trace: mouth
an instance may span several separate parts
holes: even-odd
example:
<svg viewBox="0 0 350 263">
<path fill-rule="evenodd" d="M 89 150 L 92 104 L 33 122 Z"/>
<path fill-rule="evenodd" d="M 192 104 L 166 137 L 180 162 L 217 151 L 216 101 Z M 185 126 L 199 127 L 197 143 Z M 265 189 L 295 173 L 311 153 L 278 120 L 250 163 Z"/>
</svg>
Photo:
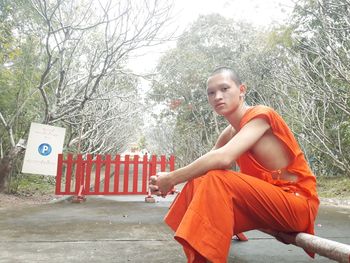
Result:
<svg viewBox="0 0 350 263">
<path fill-rule="evenodd" d="M 225 103 L 219 103 L 215 105 L 215 108 L 218 108 L 225 105 Z"/>
</svg>

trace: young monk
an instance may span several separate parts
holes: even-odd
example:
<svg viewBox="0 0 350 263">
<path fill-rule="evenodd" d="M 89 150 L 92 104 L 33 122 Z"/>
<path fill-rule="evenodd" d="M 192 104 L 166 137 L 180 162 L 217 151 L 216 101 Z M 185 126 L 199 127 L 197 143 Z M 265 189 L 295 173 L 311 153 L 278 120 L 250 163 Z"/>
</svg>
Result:
<svg viewBox="0 0 350 263">
<path fill-rule="evenodd" d="M 230 68 L 223 67 L 214 71 L 207 81 L 207 88 L 208 100 L 215 112 L 225 117 L 229 124 L 222 132 L 212 150 L 186 166 L 171 172 L 162 172 L 150 178 L 150 188 L 153 193 L 164 196 L 177 184 L 187 182 L 183 189 L 172 204 L 165 218 L 165 222 L 175 231 L 175 239 L 182 245 L 189 262 L 227 262 L 232 236 L 245 231 L 256 229 L 265 229 L 283 232 L 299 232 L 314 233 L 314 221 L 317 214 L 319 202 L 316 190 L 316 181 L 294 136 L 284 121 L 272 108 L 260 105 L 256 106 L 247 106 L 244 101 L 247 88 L 241 81 L 236 73 Z M 229 170 L 235 162 L 239 165 L 240 173 Z"/>
</svg>

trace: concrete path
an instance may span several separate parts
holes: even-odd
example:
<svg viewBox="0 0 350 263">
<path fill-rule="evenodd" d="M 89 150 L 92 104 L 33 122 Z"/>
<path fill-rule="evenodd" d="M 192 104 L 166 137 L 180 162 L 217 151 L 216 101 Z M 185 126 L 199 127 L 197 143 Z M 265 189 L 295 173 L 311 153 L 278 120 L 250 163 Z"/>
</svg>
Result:
<svg viewBox="0 0 350 263">
<path fill-rule="evenodd" d="M 182 249 L 173 238 L 172 232 L 163 222 L 163 218 L 171 202 L 172 197 L 165 199 L 159 198 L 156 203 L 144 203 L 144 196 L 132 197 L 89 197 L 85 203 L 75 204 L 66 201 L 22 209 L 14 208 L 0 210 L 0 263 L 25 262 L 31 263 L 42 262 L 95 262 L 149 262 L 153 263 L 180 262 L 186 262 Z M 301 249 L 292 245 L 284 245 L 273 238 L 258 231 L 246 232 L 249 242 L 242 242 L 232 241 L 230 253 L 228 262 L 265 262 L 334 262 L 318 255 L 314 261 Z M 350 245 L 350 209 L 330 206 L 321 206 L 316 225 L 317 235 Z"/>
</svg>

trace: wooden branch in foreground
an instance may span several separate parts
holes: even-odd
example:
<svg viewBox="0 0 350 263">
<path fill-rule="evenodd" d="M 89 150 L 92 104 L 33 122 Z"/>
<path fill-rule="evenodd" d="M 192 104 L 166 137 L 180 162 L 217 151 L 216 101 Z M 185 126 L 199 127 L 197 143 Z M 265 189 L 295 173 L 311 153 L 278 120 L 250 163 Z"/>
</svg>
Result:
<svg viewBox="0 0 350 263">
<path fill-rule="evenodd" d="M 277 239 L 285 243 L 294 245 L 302 248 L 309 252 L 312 252 L 336 261 L 343 263 L 350 263 L 350 245 L 345 244 L 323 238 L 312 235 L 305 233 L 294 233 L 296 234 L 280 232 L 269 230 L 260 230 L 265 233 L 273 236 Z"/>
</svg>

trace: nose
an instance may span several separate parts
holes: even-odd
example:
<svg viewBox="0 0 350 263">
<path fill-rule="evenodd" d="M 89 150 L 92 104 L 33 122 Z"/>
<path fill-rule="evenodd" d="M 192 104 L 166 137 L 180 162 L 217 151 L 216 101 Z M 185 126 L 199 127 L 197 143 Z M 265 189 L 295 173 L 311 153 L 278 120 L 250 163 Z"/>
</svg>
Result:
<svg viewBox="0 0 350 263">
<path fill-rule="evenodd" d="M 217 101 L 223 98 L 222 96 L 222 92 L 218 91 L 215 93 L 215 100 Z"/>
</svg>

